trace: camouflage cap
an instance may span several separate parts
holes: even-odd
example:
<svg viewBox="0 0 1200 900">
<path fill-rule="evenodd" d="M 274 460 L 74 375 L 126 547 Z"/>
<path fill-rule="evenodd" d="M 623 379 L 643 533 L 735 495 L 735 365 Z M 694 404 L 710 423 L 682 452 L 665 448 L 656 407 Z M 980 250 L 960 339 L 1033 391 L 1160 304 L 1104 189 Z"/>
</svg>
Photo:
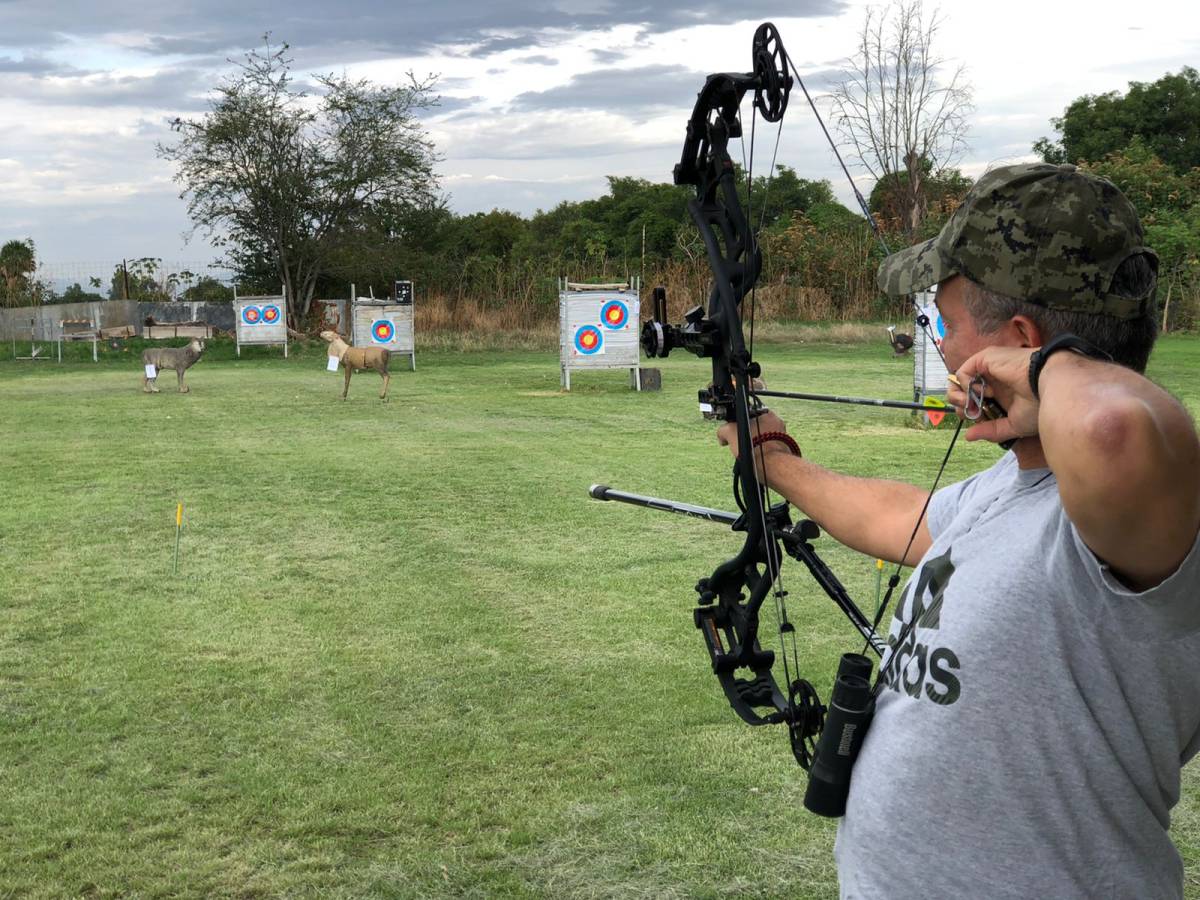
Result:
<svg viewBox="0 0 1200 900">
<path fill-rule="evenodd" d="M 1108 315 L 1128 320 L 1143 315 L 1153 291 L 1135 298 L 1110 292 L 1114 272 L 1129 257 L 1144 253 L 1156 270 L 1157 254 L 1143 246 L 1143 231 L 1133 206 L 1111 182 L 1068 165 L 1033 163 L 993 169 L 982 176 L 936 237 L 887 257 L 878 270 L 877 284 L 888 295 L 901 295 L 923 290 L 957 273 L 992 291 L 1049 308 Z"/>
</svg>

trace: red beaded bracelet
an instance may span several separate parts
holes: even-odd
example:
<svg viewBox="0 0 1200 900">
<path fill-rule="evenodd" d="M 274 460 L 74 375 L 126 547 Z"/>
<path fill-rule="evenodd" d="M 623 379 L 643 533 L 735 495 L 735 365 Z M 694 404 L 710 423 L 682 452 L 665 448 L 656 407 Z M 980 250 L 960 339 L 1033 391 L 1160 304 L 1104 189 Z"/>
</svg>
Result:
<svg viewBox="0 0 1200 900">
<path fill-rule="evenodd" d="M 785 432 L 766 432 L 755 436 L 752 440 L 752 446 L 757 447 L 766 442 L 771 441 L 778 441 L 785 444 L 789 449 L 793 455 L 798 457 L 802 456 L 800 448 L 795 439 Z"/>
</svg>

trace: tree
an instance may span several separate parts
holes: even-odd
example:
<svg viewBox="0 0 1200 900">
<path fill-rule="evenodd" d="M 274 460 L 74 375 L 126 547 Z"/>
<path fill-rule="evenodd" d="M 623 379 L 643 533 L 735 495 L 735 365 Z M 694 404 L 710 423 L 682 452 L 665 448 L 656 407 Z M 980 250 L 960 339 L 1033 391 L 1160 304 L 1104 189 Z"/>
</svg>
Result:
<svg viewBox="0 0 1200 900">
<path fill-rule="evenodd" d="M 37 269 L 35 245 L 31 238 L 24 240 L 10 240 L 0 248 L 0 276 L 4 280 L 5 306 L 21 306 L 28 297 L 31 282 L 30 277 Z"/>
<path fill-rule="evenodd" d="M 919 239 L 936 234 L 949 216 L 965 197 L 973 183 L 956 168 L 946 168 L 935 176 L 925 164 L 922 177 L 925 209 L 921 229 L 913 236 Z M 868 198 L 869 207 L 883 227 L 893 229 L 898 227 L 902 230 L 908 195 L 906 188 L 908 180 L 907 173 L 901 173 L 897 179 L 877 182 Z"/>
<path fill-rule="evenodd" d="M 1154 155 L 1179 175 L 1200 166 L 1200 72 L 1185 66 L 1178 74 L 1168 74 L 1151 83 L 1131 82 L 1125 96 L 1117 92 L 1079 97 L 1067 107 L 1062 117 L 1051 119 L 1052 126 L 1060 134 L 1057 143 L 1043 136 L 1032 147 L 1046 162 L 1061 163 L 1095 162 L 1127 148 L 1137 136 Z"/>
<path fill-rule="evenodd" d="M 1108 154 L 1102 161 L 1084 164 L 1089 170 L 1111 181 L 1127 196 L 1138 212 L 1145 230 L 1145 243 L 1156 251 L 1159 257 L 1159 301 L 1164 307 L 1164 331 L 1173 317 L 1176 325 L 1193 326 L 1196 313 L 1195 303 L 1200 283 L 1200 167 L 1179 175 L 1155 154 L 1140 137 L 1135 137 L 1124 150 Z M 1171 303 L 1175 297 L 1182 297 L 1183 303 Z"/>
<path fill-rule="evenodd" d="M 826 180 L 814 181 L 798 177 L 793 167 L 778 164 L 773 174 L 754 176 L 752 189 L 748 190 L 747 178 L 740 165 L 735 164 L 739 198 L 750 217 L 754 220 L 751 224 L 754 228 L 786 227 L 793 215 L 805 212 L 818 205 L 836 202 L 830 183 Z"/>
<path fill-rule="evenodd" d="M 189 283 L 180 296 L 182 300 L 209 303 L 230 302 L 234 300 L 234 289 L 211 276 L 196 276 L 192 273 L 180 273 L 180 280 Z M 194 277 L 195 283 L 190 283 Z"/>
<path fill-rule="evenodd" d="M 193 221 L 228 250 L 229 262 L 239 271 L 261 279 L 263 261 L 268 262 L 285 288 L 292 321 L 300 321 L 307 315 L 316 286 L 341 242 L 378 205 L 400 206 L 427 202 L 437 187 L 433 170 L 437 157 L 415 114 L 435 104 L 432 76 L 393 87 L 330 75 L 316 76 L 321 95 L 315 98 L 294 86 L 287 43 L 272 49 L 268 35 L 265 51 L 248 53 L 236 74 L 219 85 L 209 113 L 199 120 L 176 119 L 172 125 L 180 140 L 172 146 L 158 145 L 159 156 L 178 164 L 176 175 Z"/>
<path fill-rule="evenodd" d="M 63 303 L 70 303 L 102 301 L 104 298 L 93 289 L 101 286 L 98 278 L 91 278 L 88 285 L 94 290 L 86 290 L 78 281 L 67 287 L 59 297 L 59 301 Z"/>
<path fill-rule="evenodd" d="M 966 146 L 967 117 L 972 110 L 972 89 L 965 79 L 963 65 L 947 74 L 946 60 L 936 55 L 933 47 L 941 22 L 936 12 L 926 20 L 920 0 L 895 0 L 888 8 L 869 8 L 859 35 L 857 50 L 832 92 L 834 121 L 853 158 L 877 180 L 891 183 L 901 200 L 901 224 L 910 239 L 918 235 L 927 205 L 925 176 L 938 177 L 957 162 Z"/>
<path fill-rule="evenodd" d="M 148 257 L 128 260 L 115 266 L 111 277 L 109 289 L 109 299 L 123 299 L 153 302 L 167 302 L 173 299 L 179 276 L 172 274 L 164 274 L 160 272 L 162 259 Z"/>
</svg>

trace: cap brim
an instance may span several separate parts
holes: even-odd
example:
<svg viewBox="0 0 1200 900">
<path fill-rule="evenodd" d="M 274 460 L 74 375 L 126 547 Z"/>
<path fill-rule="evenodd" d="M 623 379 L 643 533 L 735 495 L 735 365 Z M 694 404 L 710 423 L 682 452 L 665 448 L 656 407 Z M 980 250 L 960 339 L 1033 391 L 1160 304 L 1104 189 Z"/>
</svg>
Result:
<svg viewBox="0 0 1200 900">
<path fill-rule="evenodd" d="M 892 254 L 881 263 L 877 273 L 877 285 L 888 296 L 901 296 L 924 290 L 958 273 L 940 251 L 937 237 Z"/>
</svg>

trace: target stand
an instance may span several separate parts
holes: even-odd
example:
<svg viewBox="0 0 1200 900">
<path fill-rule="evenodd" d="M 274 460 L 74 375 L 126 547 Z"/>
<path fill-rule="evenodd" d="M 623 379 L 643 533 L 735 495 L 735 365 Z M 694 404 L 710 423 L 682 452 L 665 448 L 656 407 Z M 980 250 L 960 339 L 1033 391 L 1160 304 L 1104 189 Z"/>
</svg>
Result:
<svg viewBox="0 0 1200 900">
<path fill-rule="evenodd" d="M 352 327 L 353 345 L 361 347 L 376 347 L 387 349 L 390 354 L 408 355 L 410 362 L 410 371 L 415 371 L 414 309 L 413 298 L 413 285 L 411 281 L 395 281 L 393 299 L 364 298 L 356 296 L 352 298 Z"/>
<path fill-rule="evenodd" d="M 237 297 L 235 287 L 235 332 L 238 358 L 242 345 L 283 345 L 284 357 L 288 356 L 287 308 L 284 296 L 257 296 Z"/>
<path fill-rule="evenodd" d="M 57 341 L 57 354 L 58 362 L 62 363 L 62 342 L 74 342 L 91 341 L 93 362 L 98 362 L 98 356 L 99 330 L 93 320 L 76 320 L 64 319 L 59 322 Z"/>
<path fill-rule="evenodd" d="M 939 350 L 945 334 L 945 326 L 935 303 L 936 290 L 917 293 L 917 304 L 930 323 L 928 330 L 914 321 L 914 370 L 913 397 L 915 402 L 922 403 L 930 397 L 944 401 L 948 388 L 948 372 Z M 930 338 L 930 332 L 935 339 Z"/>
<path fill-rule="evenodd" d="M 631 388 L 642 391 L 639 347 L 640 327 L 640 302 L 637 282 L 618 284 L 579 284 L 562 279 L 559 286 L 560 328 L 560 369 L 562 390 L 570 391 L 571 371 L 620 368 L 629 369 Z"/>
</svg>

